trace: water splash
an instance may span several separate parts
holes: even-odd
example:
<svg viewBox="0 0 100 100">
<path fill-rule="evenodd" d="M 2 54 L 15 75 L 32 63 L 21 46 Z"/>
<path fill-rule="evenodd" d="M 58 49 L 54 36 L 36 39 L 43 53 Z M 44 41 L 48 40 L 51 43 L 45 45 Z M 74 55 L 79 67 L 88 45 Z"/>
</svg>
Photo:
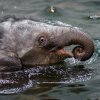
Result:
<svg viewBox="0 0 100 100">
<path fill-rule="evenodd" d="M 0 81 L 0 94 L 13 94 L 26 91 L 27 90 L 31 88 L 34 88 L 38 86 L 38 87 L 42 88 L 43 83 L 44 84 L 48 84 L 48 86 L 51 84 L 59 85 L 62 84 L 66 84 L 70 83 L 81 82 L 85 81 L 90 80 L 94 72 L 94 70 L 83 68 L 85 67 L 81 65 L 79 66 L 75 66 L 71 68 L 71 67 L 66 66 L 65 62 L 60 64 L 53 65 L 47 66 L 36 66 L 36 67 L 23 70 L 14 72 L 4 72 L 1 74 L 0 75 L 1 76 Z"/>
<path fill-rule="evenodd" d="M 76 59 L 73 57 L 74 58 L 69 58 L 65 59 L 65 62 L 68 63 L 66 64 L 70 66 L 81 65 L 88 65 L 92 64 L 97 60 L 98 56 L 97 52 L 96 54 L 95 52 L 92 57 L 88 60 L 84 61 L 79 61 L 81 60 Z"/>
<path fill-rule="evenodd" d="M 96 51 L 96 52 L 100 58 L 100 38 L 95 38 L 95 45 L 96 49 L 95 47 Z"/>
</svg>

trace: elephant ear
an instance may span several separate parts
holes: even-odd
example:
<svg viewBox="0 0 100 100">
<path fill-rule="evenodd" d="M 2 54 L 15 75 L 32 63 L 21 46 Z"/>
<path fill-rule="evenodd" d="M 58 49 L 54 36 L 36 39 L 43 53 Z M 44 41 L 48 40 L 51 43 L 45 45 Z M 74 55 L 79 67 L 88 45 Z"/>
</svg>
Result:
<svg viewBox="0 0 100 100">
<path fill-rule="evenodd" d="M 11 57 L 7 56 L 2 58 L 0 56 L 0 71 L 15 71 L 21 69 L 22 69 L 21 63 L 20 59 L 19 59 L 15 57 Z"/>
</svg>

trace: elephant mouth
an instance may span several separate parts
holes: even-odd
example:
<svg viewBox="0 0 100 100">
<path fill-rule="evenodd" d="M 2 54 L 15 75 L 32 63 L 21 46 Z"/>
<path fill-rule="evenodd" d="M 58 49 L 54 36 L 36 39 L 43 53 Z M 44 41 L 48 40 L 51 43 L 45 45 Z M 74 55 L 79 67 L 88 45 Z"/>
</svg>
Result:
<svg viewBox="0 0 100 100">
<path fill-rule="evenodd" d="M 76 59 L 81 60 L 83 56 L 85 53 L 84 48 L 80 46 L 76 46 L 72 51 L 72 52 L 68 50 L 65 49 L 65 47 L 62 48 L 54 51 L 55 54 L 63 58 L 63 59 L 70 58 L 74 57 Z"/>
<path fill-rule="evenodd" d="M 65 50 L 65 47 L 58 49 L 51 52 L 59 56 L 62 56 L 64 58 L 70 58 L 74 56 L 72 52 L 68 50 Z"/>
</svg>

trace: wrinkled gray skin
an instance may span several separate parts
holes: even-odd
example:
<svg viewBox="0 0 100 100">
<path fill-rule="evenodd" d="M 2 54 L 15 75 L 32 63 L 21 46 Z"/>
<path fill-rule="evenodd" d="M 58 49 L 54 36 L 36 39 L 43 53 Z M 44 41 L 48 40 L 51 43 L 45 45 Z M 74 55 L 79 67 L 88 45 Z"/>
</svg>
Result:
<svg viewBox="0 0 100 100">
<path fill-rule="evenodd" d="M 0 70 L 11 69 L 11 68 L 16 69 L 21 69 L 23 65 L 33 65 L 31 66 L 38 65 L 51 64 L 56 63 L 62 61 L 66 58 L 70 57 L 74 57 L 77 59 L 81 59 L 79 60 L 84 61 L 90 58 L 92 55 L 94 51 L 94 45 L 92 39 L 86 34 L 78 29 L 77 29 L 73 27 L 55 26 L 46 24 L 46 23 L 37 22 L 29 19 L 26 19 L 16 20 L 12 18 L 8 18 L 7 20 L 0 23 Z M 69 52 L 67 51 L 65 52 L 67 53 L 63 52 L 63 48 L 66 46 L 72 45 L 73 44 L 80 45 L 74 49 L 73 52 Z"/>
</svg>

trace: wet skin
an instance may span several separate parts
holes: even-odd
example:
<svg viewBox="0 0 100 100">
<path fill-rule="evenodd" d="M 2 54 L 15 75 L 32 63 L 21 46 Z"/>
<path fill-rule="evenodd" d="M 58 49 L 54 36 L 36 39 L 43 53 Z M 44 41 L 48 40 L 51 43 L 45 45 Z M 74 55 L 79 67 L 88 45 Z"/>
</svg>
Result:
<svg viewBox="0 0 100 100">
<path fill-rule="evenodd" d="M 50 25 L 45 23 L 34 21 L 30 19 L 21 19 L 11 18 L 7 18 L 6 20 L 1 22 L 0 25 L 0 70 L 11 69 L 21 69 L 23 65 L 27 65 L 25 66 L 32 65 L 30 66 L 40 65 L 51 64 L 63 61 L 65 59 L 71 57 L 73 57 L 82 61 L 84 61 L 90 58 L 93 54 L 94 50 L 94 46 L 93 42 L 91 38 L 88 34 L 86 34 L 77 28 L 71 27 L 58 26 Z M 72 45 L 79 45 L 73 49 L 71 53 L 71 51 L 64 50 L 64 47 Z"/>
</svg>

